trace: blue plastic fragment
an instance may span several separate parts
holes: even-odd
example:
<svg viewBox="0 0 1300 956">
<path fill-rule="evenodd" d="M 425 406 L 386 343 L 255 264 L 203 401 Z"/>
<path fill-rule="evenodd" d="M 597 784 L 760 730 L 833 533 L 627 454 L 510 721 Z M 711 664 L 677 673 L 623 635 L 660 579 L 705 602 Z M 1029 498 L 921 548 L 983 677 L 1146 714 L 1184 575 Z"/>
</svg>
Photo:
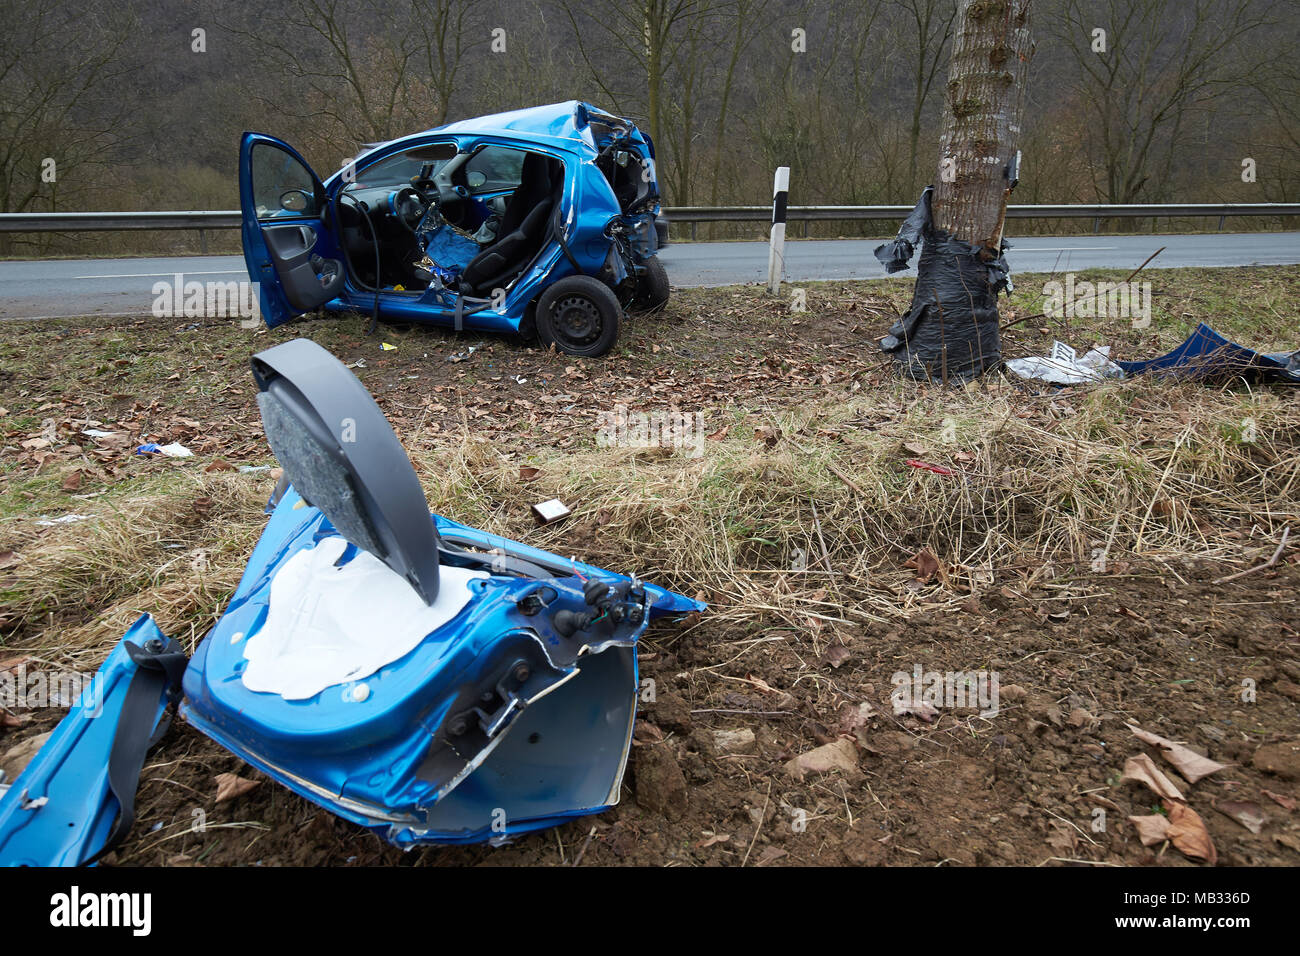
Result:
<svg viewBox="0 0 1300 956">
<path fill-rule="evenodd" d="M 1250 382 L 1300 383 L 1300 353 L 1264 354 L 1232 342 L 1201 322 L 1185 341 L 1164 356 L 1140 361 L 1116 361 L 1127 375 L 1160 372 L 1170 376 L 1195 380 L 1216 381 L 1240 378 Z"/>
<path fill-rule="evenodd" d="M 407 654 L 348 685 L 334 685 L 305 700 L 251 690 L 242 682 L 247 642 L 267 622 L 273 578 L 293 556 L 338 534 L 324 515 L 289 488 L 279 500 L 227 610 L 197 650 L 185 675 L 183 713 L 192 725 L 296 793 L 404 848 L 423 843 L 466 843 L 505 838 L 603 810 L 617 803 L 639 695 L 636 644 L 650 618 L 704 611 L 705 605 L 671 591 L 433 516 L 441 541 L 456 552 L 495 553 L 512 562 L 517 573 L 493 573 L 471 584 L 469 604 Z M 593 611 L 583 594 L 594 582 L 643 588 L 643 605 L 617 624 L 598 619 L 586 629 L 566 635 L 556 622 L 562 615 Z"/>
<path fill-rule="evenodd" d="M 108 788 L 109 758 L 129 685 L 138 668 L 126 650 L 127 641 L 140 647 L 153 639 L 167 641 L 150 616 L 144 615 L 132 625 L 41 749 L 0 799 L 0 866 L 76 866 L 95 854 L 104 844 L 118 814 L 119 804 Z M 159 698 L 155 727 L 167 705 L 165 692 Z"/>
</svg>

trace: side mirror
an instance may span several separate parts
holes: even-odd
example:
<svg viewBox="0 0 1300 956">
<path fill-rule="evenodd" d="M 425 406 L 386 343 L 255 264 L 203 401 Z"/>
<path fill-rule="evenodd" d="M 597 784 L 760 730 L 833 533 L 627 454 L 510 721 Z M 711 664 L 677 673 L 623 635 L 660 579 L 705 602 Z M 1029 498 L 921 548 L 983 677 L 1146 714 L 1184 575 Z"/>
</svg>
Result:
<svg viewBox="0 0 1300 956">
<path fill-rule="evenodd" d="M 304 190 L 292 189 L 283 193 L 280 197 L 280 205 L 282 210 L 293 213 L 302 213 L 308 210 L 313 198 Z"/>
</svg>

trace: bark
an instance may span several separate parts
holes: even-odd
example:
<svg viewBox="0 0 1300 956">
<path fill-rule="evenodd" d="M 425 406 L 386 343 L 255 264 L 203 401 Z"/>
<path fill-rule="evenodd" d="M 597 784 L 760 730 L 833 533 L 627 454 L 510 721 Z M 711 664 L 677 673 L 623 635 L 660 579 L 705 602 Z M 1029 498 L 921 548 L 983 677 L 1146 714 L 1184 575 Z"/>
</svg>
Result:
<svg viewBox="0 0 1300 956">
<path fill-rule="evenodd" d="M 933 191 L 927 190 L 895 241 L 875 251 L 891 273 L 904 267 L 920 241 L 921 253 L 912 304 L 881 343 L 903 373 L 922 380 L 969 380 L 1001 364 L 997 295 L 1008 286 L 1009 270 L 1001 249 L 1005 209 L 1011 186 L 1006 170 L 1016 153 L 1023 113 L 1025 80 L 1032 51 L 1028 17 L 1030 0 L 960 0 L 940 143 L 939 173 Z"/>
<path fill-rule="evenodd" d="M 940 146 L 940 169 L 933 200 L 934 225 L 956 237 L 992 250 L 1000 245 L 1009 187 L 1004 171 L 1018 149 L 1024 108 L 1026 75 L 1033 50 L 1029 27 L 1029 0 L 962 0 L 957 37 L 952 54 Z"/>
</svg>

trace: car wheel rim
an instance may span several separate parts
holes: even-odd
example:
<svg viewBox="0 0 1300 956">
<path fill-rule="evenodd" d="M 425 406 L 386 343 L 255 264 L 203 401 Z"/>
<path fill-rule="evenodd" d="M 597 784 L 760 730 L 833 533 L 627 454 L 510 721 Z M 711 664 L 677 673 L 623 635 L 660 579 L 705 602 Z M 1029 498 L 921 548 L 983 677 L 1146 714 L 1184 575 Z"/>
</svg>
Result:
<svg viewBox="0 0 1300 956">
<path fill-rule="evenodd" d="M 599 337 L 603 325 L 597 304 L 585 296 L 571 295 L 561 299 L 554 305 L 552 314 L 554 331 L 563 344 L 579 347 L 588 345 Z"/>
</svg>

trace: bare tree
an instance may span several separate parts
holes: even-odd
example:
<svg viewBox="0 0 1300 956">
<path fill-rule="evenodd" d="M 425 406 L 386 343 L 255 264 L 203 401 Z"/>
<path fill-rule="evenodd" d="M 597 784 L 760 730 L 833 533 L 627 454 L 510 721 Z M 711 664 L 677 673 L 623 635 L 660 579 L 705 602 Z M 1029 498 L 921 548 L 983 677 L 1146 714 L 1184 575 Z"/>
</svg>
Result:
<svg viewBox="0 0 1300 956">
<path fill-rule="evenodd" d="M 112 12 L 99 3 L 76 7 L 53 0 L 0 0 L 0 21 L 5 25 L 0 34 L 0 211 L 12 212 L 41 208 L 53 210 L 61 199 L 85 198 L 95 184 L 91 169 L 106 169 L 115 159 L 114 151 L 127 132 L 130 105 L 116 84 L 130 69 L 128 43 L 136 24 L 125 12 Z M 90 44 L 75 43 L 76 36 L 93 36 Z"/>
<path fill-rule="evenodd" d="M 664 132 L 665 105 L 664 90 L 682 47 L 693 31 L 683 29 L 688 23 L 710 14 L 714 0 L 613 0 L 599 4 L 574 0 L 559 0 L 559 6 L 571 25 L 573 41 L 596 83 L 615 109 L 627 114 L 628 87 L 613 81 L 615 77 L 630 76 L 636 79 L 631 95 L 645 104 L 644 113 L 652 139 L 658 144 Z"/>
<path fill-rule="evenodd" d="M 412 99 L 419 94 L 431 97 L 435 104 L 432 125 L 441 125 L 447 122 L 453 98 L 458 89 L 458 80 L 465 71 L 465 61 L 470 52 L 487 44 L 486 26 L 479 15 L 480 9 L 470 0 L 409 0 L 415 47 L 412 65 L 417 82 L 407 84 L 403 92 Z M 510 57 L 508 39 L 506 49 L 496 56 Z"/>
<path fill-rule="evenodd" d="M 290 0 L 278 10 L 279 22 L 270 30 L 259 16 L 244 24 L 226 23 L 231 33 L 254 49 L 261 69 L 248 82 L 248 94 L 300 121 L 300 132 L 308 136 L 308 150 L 346 153 L 362 141 L 380 141 L 447 121 L 469 49 L 488 40 L 473 0 Z M 330 163 L 343 157 L 328 155 Z"/>
<path fill-rule="evenodd" d="M 1094 193 L 1099 200 L 1116 203 L 1163 199 L 1167 195 L 1172 170 L 1186 145 L 1192 111 L 1203 110 L 1242 87 L 1257 64 L 1246 52 L 1245 43 L 1272 22 L 1271 4 L 1260 0 L 1065 0 L 1060 19 L 1055 22 L 1055 34 L 1077 68 L 1074 89 L 1091 116 L 1082 144 L 1092 164 Z"/>
<path fill-rule="evenodd" d="M 728 23 L 729 40 L 726 66 L 723 72 L 714 136 L 714 153 L 710 189 L 710 204 L 717 205 L 719 201 L 720 173 L 724 156 L 735 155 L 735 150 L 727 138 L 733 92 L 739 73 L 742 58 L 754 39 L 759 34 L 758 25 L 765 16 L 770 0 L 730 0 L 723 14 Z"/>
<path fill-rule="evenodd" d="M 910 173 L 906 193 L 910 198 L 916 194 L 919 147 L 923 119 L 935 82 L 946 56 L 958 5 L 951 0 L 892 0 L 893 4 L 903 14 L 903 25 L 899 33 L 900 47 L 906 51 L 910 76 L 910 123 L 908 127 L 908 169 Z"/>
<path fill-rule="evenodd" d="M 898 166 L 895 145 L 884 133 L 891 128 L 887 112 L 877 109 L 874 100 L 882 70 L 881 47 L 887 45 L 876 26 L 884 4 L 879 0 L 862 0 L 856 3 L 808 3 L 789 21 L 806 25 L 806 53 L 792 53 L 788 31 L 777 41 L 786 45 L 770 58 L 782 65 L 778 72 L 766 60 L 751 80 L 759 95 L 743 120 L 751 139 L 747 149 L 761 158 L 758 186 L 764 196 L 770 187 L 771 171 L 775 166 L 789 165 L 800 197 L 836 197 L 833 202 L 862 203 L 879 199 L 891 166 Z M 746 147 L 733 143 L 733 155 Z"/>
</svg>

